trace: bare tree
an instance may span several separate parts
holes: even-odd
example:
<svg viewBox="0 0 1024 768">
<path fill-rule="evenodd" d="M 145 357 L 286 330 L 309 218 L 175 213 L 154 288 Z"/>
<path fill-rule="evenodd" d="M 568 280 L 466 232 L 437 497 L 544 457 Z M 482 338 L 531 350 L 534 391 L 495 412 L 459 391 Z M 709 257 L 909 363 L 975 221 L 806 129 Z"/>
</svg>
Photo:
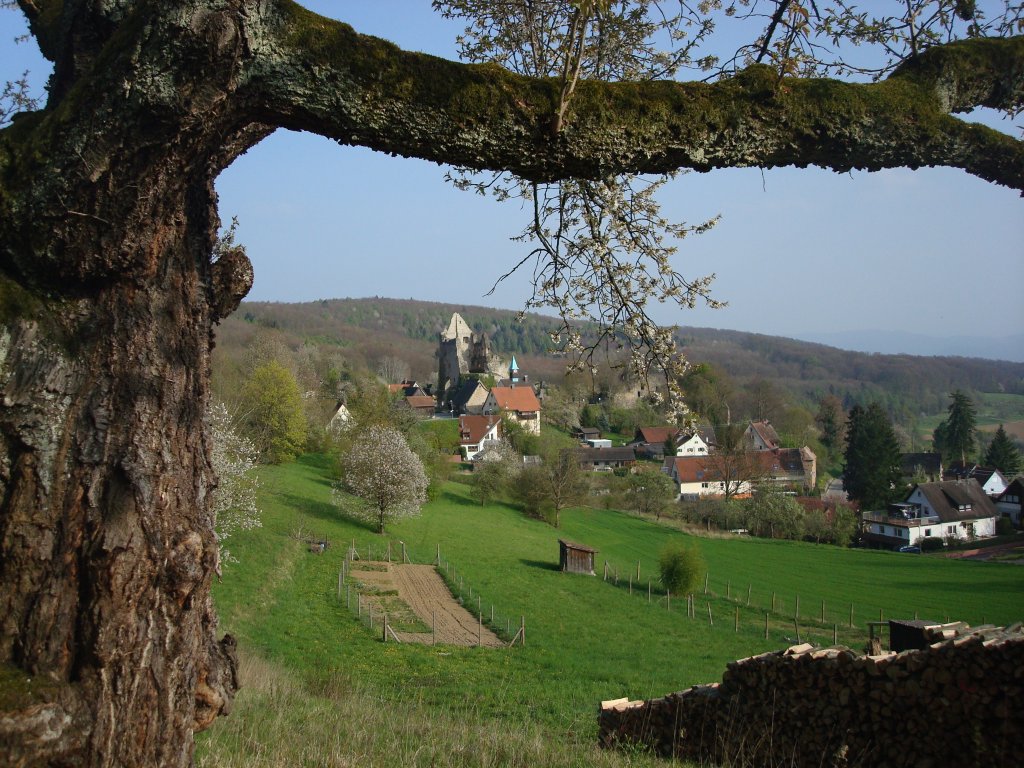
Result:
<svg viewBox="0 0 1024 768">
<path fill-rule="evenodd" d="M 410 366 L 405 361 L 398 357 L 393 355 L 386 355 L 381 358 L 377 368 L 377 375 L 386 383 L 400 383 L 407 380 L 410 374 Z"/>
<path fill-rule="evenodd" d="M 621 200 L 601 189 L 601 181 L 622 174 L 815 164 L 835 171 L 943 165 L 1024 190 L 1024 152 L 1016 139 L 954 117 L 977 106 L 1017 111 L 1024 88 L 1024 38 L 1011 36 L 1021 13 L 1015 5 L 996 18 L 929 25 L 914 21 L 912 41 L 901 18 L 878 26 L 880 44 L 894 49 L 893 63 L 872 84 L 806 77 L 799 45 L 814 40 L 804 19 L 785 13 L 759 37 L 765 51 L 784 39 L 778 63 L 702 73 L 695 82 L 610 83 L 571 76 L 571 95 L 559 82 L 412 53 L 306 10 L 291 0 L 17 0 L 42 54 L 55 63 L 44 108 L 17 115 L 0 133 L 0 389 L 0 663 L 33 684 L 14 686 L 0 701 L 0 764 L 42 764 L 188 766 L 195 733 L 229 710 L 237 684 L 232 638 L 219 639 L 209 588 L 217 563 L 209 436 L 204 426 L 214 325 L 235 309 L 252 285 L 252 266 L 240 249 L 213 256 L 219 222 L 213 181 L 225 167 L 279 127 L 314 132 L 341 143 L 478 170 L 509 171 L 532 186 L 570 178 L 595 181 L 594 199 L 600 206 Z M 606 269 L 591 269 L 595 298 L 619 302 Z M 813 27 L 827 37 L 834 15 Z M 566 277 L 544 263 L 545 280 Z M 862 34 L 850 15 L 846 37 Z"/>
</svg>

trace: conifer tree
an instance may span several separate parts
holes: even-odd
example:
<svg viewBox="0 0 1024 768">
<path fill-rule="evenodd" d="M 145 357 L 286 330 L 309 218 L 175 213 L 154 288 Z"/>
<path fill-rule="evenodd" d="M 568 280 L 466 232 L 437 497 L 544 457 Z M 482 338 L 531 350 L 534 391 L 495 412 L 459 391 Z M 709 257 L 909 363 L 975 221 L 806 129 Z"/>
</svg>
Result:
<svg viewBox="0 0 1024 768">
<path fill-rule="evenodd" d="M 846 449 L 845 454 L 844 486 L 848 495 L 859 502 L 862 509 L 871 509 L 884 506 L 897 496 L 901 476 L 900 453 L 898 442 L 889 417 L 877 402 L 873 402 L 866 409 L 858 405 L 851 409 L 847 425 Z"/>
<path fill-rule="evenodd" d="M 1004 426 L 1000 424 L 985 454 L 984 461 L 985 466 L 996 468 L 1009 479 L 1021 471 L 1021 454 L 1006 432 Z"/>
</svg>

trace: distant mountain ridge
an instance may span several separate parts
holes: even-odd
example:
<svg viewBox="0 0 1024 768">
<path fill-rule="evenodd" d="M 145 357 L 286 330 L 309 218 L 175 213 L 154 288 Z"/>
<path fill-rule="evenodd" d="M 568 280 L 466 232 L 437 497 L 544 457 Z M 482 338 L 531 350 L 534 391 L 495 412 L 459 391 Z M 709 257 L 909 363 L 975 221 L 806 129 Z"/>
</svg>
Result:
<svg viewBox="0 0 1024 768">
<path fill-rule="evenodd" d="M 707 362 L 723 369 L 739 386 L 758 378 L 768 379 L 808 406 L 831 392 L 851 402 L 878 400 L 894 411 L 908 408 L 913 413 L 939 413 L 947 407 L 947 393 L 957 388 L 982 392 L 1024 394 L 1024 363 L 973 358 L 875 354 L 847 351 L 823 344 L 741 331 L 684 327 L 677 333 L 685 354 L 692 363 Z M 558 377 L 565 360 L 546 353 L 553 347 L 549 333 L 558 327 L 557 319 L 529 313 L 518 323 L 517 312 L 478 306 L 375 297 L 359 299 L 338 299 L 301 303 L 243 302 L 238 311 L 223 322 L 217 343 L 240 344 L 259 327 L 276 328 L 297 343 L 337 345 L 345 354 L 373 369 L 384 355 L 402 356 L 413 367 L 414 375 L 428 377 L 436 370 L 434 355 L 439 331 L 446 327 L 453 311 L 460 313 L 475 331 L 487 333 L 497 354 L 516 354 L 523 366 L 529 365 L 535 377 Z"/>
<path fill-rule="evenodd" d="M 802 332 L 796 337 L 802 340 L 865 353 L 896 354 L 909 354 L 919 356 L 969 357 L 1000 361 L 1024 363 L 1024 333 L 1010 335 L 999 338 L 968 336 L 937 337 L 929 335 L 873 329 L 841 332 Z"/>
</svg>

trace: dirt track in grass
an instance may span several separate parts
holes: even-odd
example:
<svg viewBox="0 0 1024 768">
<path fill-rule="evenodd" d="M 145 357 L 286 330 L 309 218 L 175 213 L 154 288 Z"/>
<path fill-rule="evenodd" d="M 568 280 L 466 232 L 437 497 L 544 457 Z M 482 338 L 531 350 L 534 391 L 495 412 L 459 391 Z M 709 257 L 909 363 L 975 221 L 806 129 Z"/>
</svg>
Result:
<svg viewBox="0 0 1024 768">
<path fill-rule="evenodd" d="M 357 565 L 353 567 L 353 577 L 380 590 L 394 590 L 425 625 L 434 627 L 434 633 L 395 632 L 401 641 L 430 644 L 434 638 L 437 644 L 496 647 L 501 647 L 505 645 L 488 627 L 481 627 L 477 617 L 464 608 L 451 594 L 446 584 L 432 565 L 384 563 L 364 563 L 363 566 L 373 566 L 375 570 L 363 570 Z"/>
</svg>

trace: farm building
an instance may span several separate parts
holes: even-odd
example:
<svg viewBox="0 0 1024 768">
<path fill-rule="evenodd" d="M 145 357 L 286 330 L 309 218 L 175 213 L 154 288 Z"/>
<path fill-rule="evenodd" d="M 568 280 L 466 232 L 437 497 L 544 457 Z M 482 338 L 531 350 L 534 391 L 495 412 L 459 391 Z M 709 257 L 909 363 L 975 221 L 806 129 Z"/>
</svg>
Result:
<svg viewBox="0 0 1024 768">
<path fill-rule="evenodd" d="M 598 551 L 584 545 L 560 539 L 560 570 L 564 572 L 579 573 L 589 575 L 595 575 L 594 566 L 594 556 Z"/>
</svg>

